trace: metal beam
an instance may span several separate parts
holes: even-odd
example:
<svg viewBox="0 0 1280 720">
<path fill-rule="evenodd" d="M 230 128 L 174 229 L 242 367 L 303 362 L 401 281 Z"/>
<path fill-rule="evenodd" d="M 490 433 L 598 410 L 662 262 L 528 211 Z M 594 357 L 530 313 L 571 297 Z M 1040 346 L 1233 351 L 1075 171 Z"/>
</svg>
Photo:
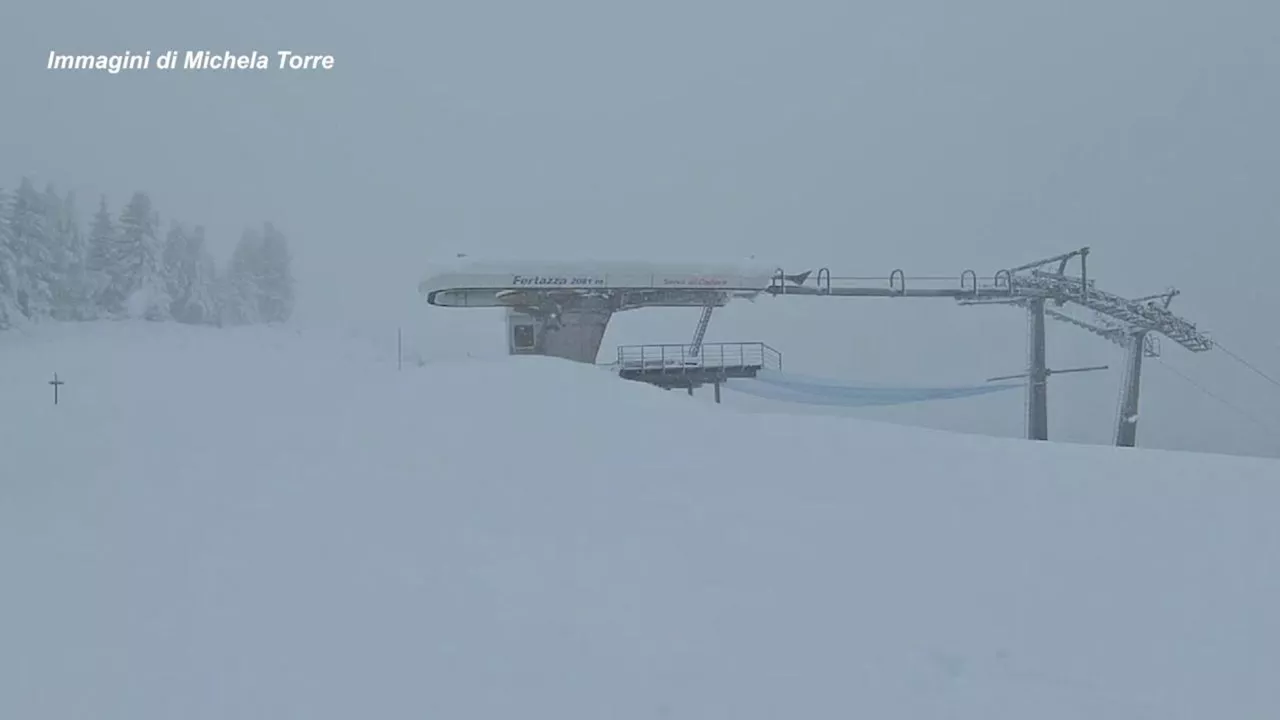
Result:
<svg viewBox="0 0 1280 720">
<path fill-rule="evenodd" d="M 1008 269 L 1009 273 L 1017 273 L 1023 271 L 1042 267 L 1054 263 L 1059 263 L 1059 268 L 1056 274 L 1064 274 L 1066 265 L 1073 258 L 1078 257 L 1085 258 L 1090 251 L 1090 247 L 1084 247 L 1077 250 L 1064 253 L 1040 260 L 1028 263 Z"/>
<path fill-rule="evenodd" d="M 1099 365 L 1058 370 L 1052 369 L 1046 369 L 1046 375 L 1050 377 L 1061 374 L 1067 374 L 1105 370 L 1109 369 L 1109 365 Z M 1027 372 L 987 378 L 985 382 L 994 382 L 1015 379 L 1027 378 L 1030 374 Z"/>
<path fill-rule="evenodd" d="M 853 297 L 909 297 L 962 299 L 973 298 L 977 295 L 974 290 L 957 288 L 904 288 L 900 289 L 884 287 L 834 287 L 778 286 L 769 287 L 766 292 L 775 295 L 836 296 Z M 1008 296 L 1008 290 L 985 288 L 980 292 L 984 296 Z"/>
<path fill-rule="evenodd" d="M 1099 365 L 1097 366 L 1090 366 L 1057 370 L 1051 370 L 1047 371 L 1050 376 L 1054 375 L 1074 373 L 1098 371 L 1110 369 L 1108 365 Z"/>
<path fill-rule="evenodd" d="M 1136 436 L 1137 403 L 1142 357 L 1158 357 L 1160 335 L 1193 352 L 1206 352 L 1214 347 L 1213 341 L 1193 323 L 1168 311 L 1177 290 L 1131 299 L 1098 289 L 1088 273 L 1088 245 L 1073 251 L 997 271 L 992 277 L 980 279 L 972 269 L 961 272 L 955 285 L 955 277 L 907 277 L 900 268 L 889 274 L 887 286 L 866 282 L 877 278 L 832 275 L 828 268 L 791 274 L 778 269 L 767 292 L 773 295 L 824 295 L 850 297 L 894 297 L 949 298 L 963 305 L 1010 304 L 1028 307 L 1029 351 L 1027 378 L 1027 437 L 1046 441 L 1048 434 L 1047 407 L 1047 379 L 1052 372 L 1046 367 L 1045 316 L 1073 324 L 1126 348 L 1126 376 L 1116 434 L 1116 444 L 1133 446 Z M 1093 311 L 1097 322 L 1083 321 L 1056 309 L 1045 308 L 1050 303 L 1058 307 L 1071 304 Z M 1067 268 L 1076 257 L 1080 262 L 1079 275 L 1067 275 Z M 915 283 L 928 283 L 947 280 L 949 286 L 919 287 Z M 806 284 L 813 275 L 816 287 Z"/>
<path fill-rule="evenodd" d="M 1109 324 L 1097 324 L 1084 321 L 1062 312 L 1052 309 L 1046 309 L 1046 315 L 1050 318 L 1064 322 L 1086 330 L 1125 348 L 1128 348 L 1128 338 L 1130 334 L 1124 327 L 1118 325 L 1104 317 L 1103 322 Z M 1143 342 L 1145 357 L 1160 357 L 1159 344 L 1155 336 L 1147 334 Z"/>
<path fill-rule="evenodd" d="M 1014 278 L 1015 295 L 1028 291 L 1036 291 L 1045 296 L 1073 301 L 1122 325 L 1134 329 L 1141 329 L 1160 334 L 1194 352 L 1203 352 L 1213 348 L 1213 342 L 1192 323 L 1171 313 L 1166 307 L 1154 301 L 1142 303 L 1094 288 L 1089 288 L 1087 296 L 1081 298 L 1081 282 L 1078 278 L 1056 277 L 1045 274 L 1034 275 Z"/>
</svg>

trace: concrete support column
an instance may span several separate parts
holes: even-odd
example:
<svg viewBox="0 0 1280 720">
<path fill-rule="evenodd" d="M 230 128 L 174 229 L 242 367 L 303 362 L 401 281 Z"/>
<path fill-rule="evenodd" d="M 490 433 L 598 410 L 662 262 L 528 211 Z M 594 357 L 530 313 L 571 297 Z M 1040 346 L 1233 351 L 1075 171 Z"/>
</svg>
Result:
<svg viewBox="0 0 1280 720">
<path fill-rule="evenodd" d="M 561 358 L 593 365 L 597 360 L 600 347 L 613 312 L 604 302 L 597 305 L 564 309 L 556 315 L 533 312 L 527 309 L 508 308 L 508 341 L 510 354 L 534 354 Z M 518 331 L 534 337 L 533 347 L 528 349 L 518 349 L 516 341 Z M 532 329 L 518 330 L 519 325 Z"/>
<path fill-rule="evenodd" d="M 541 340 L 541 354 L 592 364 L 596 363 L 600 346 L 607 328 L 612 312 L 607 310 L 574 310 L 564 312 L 554 323 L 550 322 L 544 324 Z"/>
</svg>

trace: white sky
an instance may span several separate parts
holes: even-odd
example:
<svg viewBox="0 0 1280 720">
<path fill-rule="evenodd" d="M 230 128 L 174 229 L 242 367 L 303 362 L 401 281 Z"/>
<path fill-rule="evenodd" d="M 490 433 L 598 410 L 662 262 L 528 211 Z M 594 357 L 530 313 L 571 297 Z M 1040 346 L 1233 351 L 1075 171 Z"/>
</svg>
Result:
<svg viewBox="0 0 1280 720">
<path fill-rule="evenodd" d="M 1185 291 L 1173 306 L 1258 365 L 1280 376 L 1280 346 L 1271 315 L 1280 305 L 1273 277 L 1280 247 L 1280 4 L 1259 1 L 887 2 L 596 2 L 270 3 L 240 0 L 198 5 L 141 0 L 75 1 L 7 7 L 0 31 L 0 184 L 11 188 L 22 175 L 76 189 L 86 210 L 102 192 L 117 206 L 134 189 L 148 190 L 163 216 L 204 224 L 225 253 L 244 225 L 271 219 L 292 238 L 306 315 L 385 325 L 415 321 L 413 288 L 432 256 L 464 250 L 568 258 L 722 256 L 731 261 L 751 253 L 789 267 L 826 266 L 847 274 L 992 272 L 996 268 L 1091 244 L 1100 286 L 1124 294 L 1145 294 L 1175 284 Z M 1017 371 L 1022 365 L 1022 320 L 1001 310 L 829 304 L 802 311 L 770 308 L 731 328 L 780 345 L 815 371 L 883 375 L 908 366 L 972 378 Z M 328 73 L 54 73 L 43 68 L 49 51 L 95 53 L 194 48 L 332 53 L 338 65 Z M 1153 442 L 1280 455 L 1276 440 L 1174 378 L 1151 372 L 1144 388 L 1144 422 Z M 1194 359 L 1166 344 L 1169 363 L 1280 427 L 1280 391 L 1219 355 Z M 1118 384 L 1111 378 L 1054 380 L 1055 424 L 1065 439 L 1106 439 Z M 1051 364 L 1119 362 L 1119 354 L 1098 340 L 1065 329 L 1051 337 Z M 644 340 L 679 341 L 688 328 L 678 323 Z"/>
</svg>

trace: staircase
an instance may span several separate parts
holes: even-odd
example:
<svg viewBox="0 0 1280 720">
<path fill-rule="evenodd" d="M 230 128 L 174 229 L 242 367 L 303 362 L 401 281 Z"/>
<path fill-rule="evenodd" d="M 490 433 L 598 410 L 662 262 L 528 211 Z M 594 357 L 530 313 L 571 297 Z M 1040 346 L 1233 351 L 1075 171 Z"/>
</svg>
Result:
<svg viewBox="0 0 1280 720">
<path fill-rule="evenodd" d="M 700 320 L 695 330 L 694 336 L 690 346 L 690 355 L 695 358 L 699 355 L 714 308 L 711 304 L 703 307 L 703 309 Z"/>
</svg>

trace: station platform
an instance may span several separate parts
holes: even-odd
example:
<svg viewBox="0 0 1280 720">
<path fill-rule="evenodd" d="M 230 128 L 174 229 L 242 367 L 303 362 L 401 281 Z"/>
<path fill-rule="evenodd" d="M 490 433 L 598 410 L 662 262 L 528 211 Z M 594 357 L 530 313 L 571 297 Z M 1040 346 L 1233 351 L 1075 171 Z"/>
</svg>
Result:
<svg viewBox="0 0 1280 720">
<path fill-rule="evenodd" d="M 616 360 L 606 365 L 624 379 L 646 383 L 667 389 L 681 388 L 692 394 L 694 389 L 709 384 L 715 386 L 718 403 L 721 383 L 729 379 L 755 378 L 761 370 L 782 371 L 782 357 L 779 351 L 761 342 L 725 342 L 721 343 L 705 343 L 696 351 L 692 345 L 674 344 L 630 345 L 618 347 Z"/>
</svg>

